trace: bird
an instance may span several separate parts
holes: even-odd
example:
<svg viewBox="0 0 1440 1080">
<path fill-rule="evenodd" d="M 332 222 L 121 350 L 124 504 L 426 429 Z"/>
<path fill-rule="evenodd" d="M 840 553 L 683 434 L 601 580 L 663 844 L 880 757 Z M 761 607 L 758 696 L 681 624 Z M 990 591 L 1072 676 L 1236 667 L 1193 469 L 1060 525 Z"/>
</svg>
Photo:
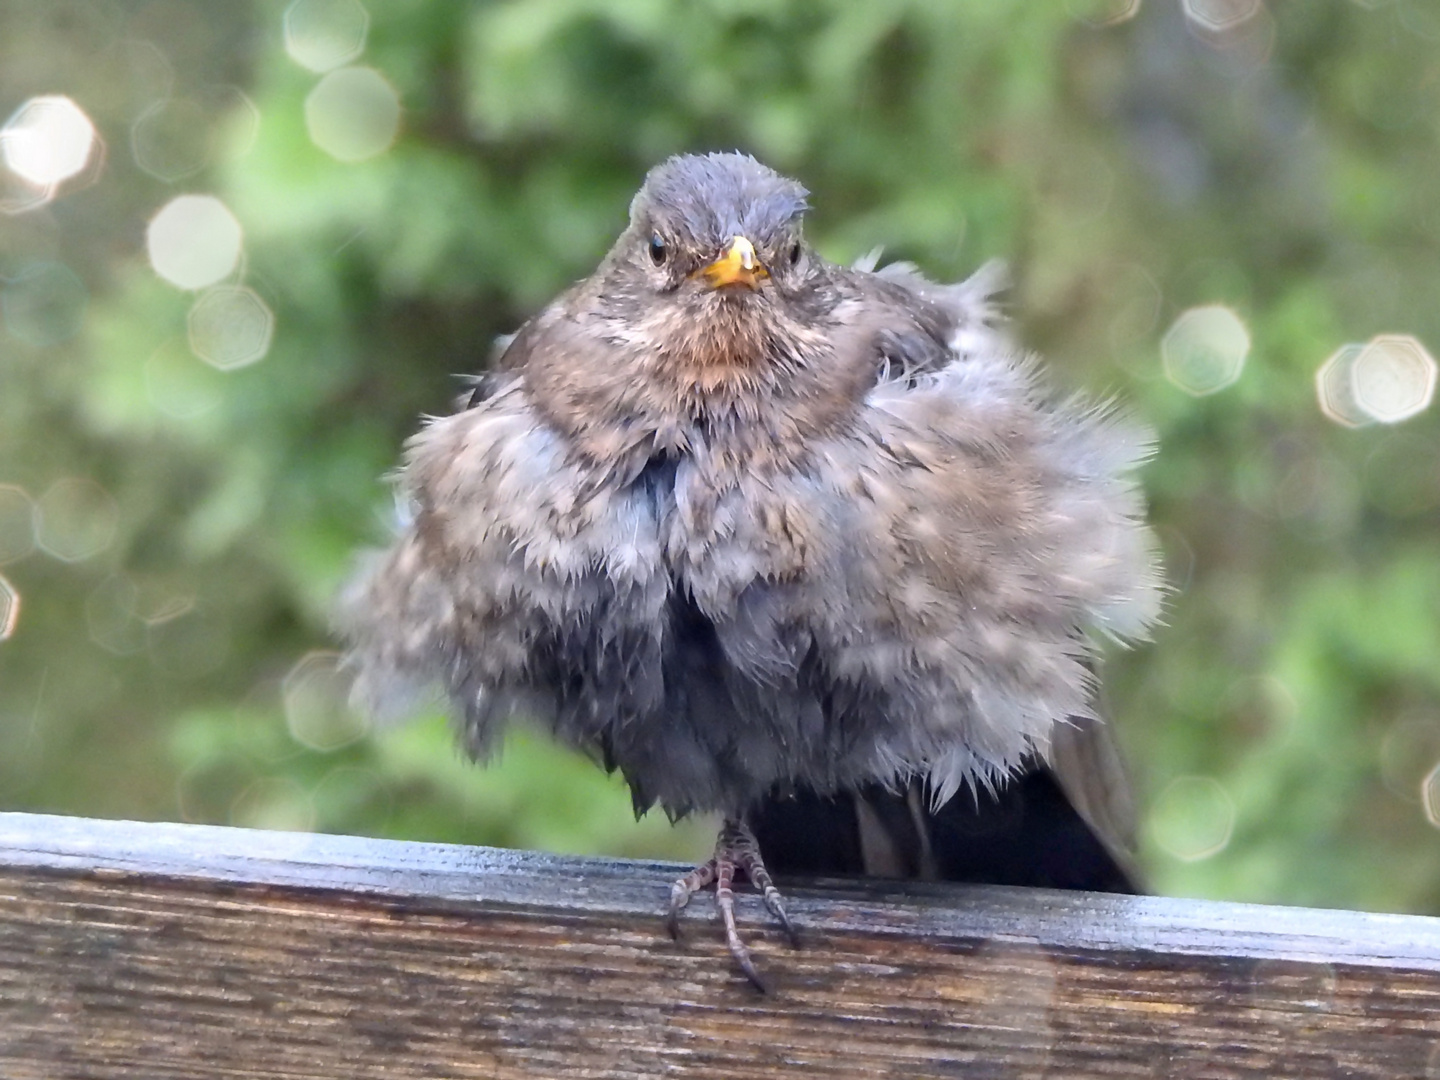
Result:
<svg viewBox="0 0 1440 1080">
<path fill-rule="evenodd" d="M 1037 361 L 998 331 L 993 266 L 956 285 L 935 284 L 908 263 L 839 265 L 820 256 L 803 235 L 809 191 L 745 153 L 678 154 L 651 168 L 630 205 L 628 223 L 596 269 L 523 324 L 450 413 L 428 418 L 407 444 L 396 479 L 399 519 L 390 545 L 365 557 L 341 599 L 339 621 L 357 700 L 374 715 L 396 714 L 436 689 L 448 703 L 465 750 L 483 760 L 511 721 L 534 723 L 624 777 L 638 815 L 657 806 L 672 818 L 712 812 L 722 819 L 713 856 L 672 884 L 665 919 L 678 937 L 678 916 L 696 893 L 712 888 L 730 957 L 755 987 L 766 985 L 736 925 L 734 883 L 746 879 L 793 942 L 799 937 L 766 862 L 761 837 L 777 847 L 777 865 L 805 869 L 806 813 L 849 822 L 815 867 L 939 877 L 952 847 L 939 824 L 966 804 L 1004 809 L 1006 793 L 1053 790 L 1126 883 L 1121 842 L 1106 838 L 1104 771 L 1095 796 L 1056 760 L 1108 760 L 1109 737 L 1095 710 L 1095 665 L 1105 641 L 1143 641 L 1159 616 L 1163 589 L 1137 471 L 1153 452 L 1152 434 L 1113 403 L 1059 394 L 1046 385 Z M 850 825 L 870 850 L 847 862 L 841 851 Z"/>
</svg>

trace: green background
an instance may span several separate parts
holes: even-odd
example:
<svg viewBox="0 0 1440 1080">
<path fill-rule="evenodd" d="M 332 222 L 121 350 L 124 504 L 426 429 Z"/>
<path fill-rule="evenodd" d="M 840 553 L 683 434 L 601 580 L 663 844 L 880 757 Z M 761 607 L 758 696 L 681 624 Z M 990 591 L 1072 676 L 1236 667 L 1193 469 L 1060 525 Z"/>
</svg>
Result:
<svg viewBox="0 0 1440 1080">
<path fill-rule="evenodd" d="M 446 410 L 460 374 L 484 366 L 492 342 L 593 267 L 623 223 L 628 199 L 647 168 L 673 151 L 743 147 L 813 190 L 809 237 L 828 258 L 850 261 L 877 245 L 949 280 L 1001 255 L 1015 273 L 1009 304 L 1022 340 L 1047 355 L 1057 385 L 1119 395 L 1159 430 L 1162 450 L 1144 475 L 1175 593 L 1154 644 L 1111 657 L 1105 699 L 1131 757 L 1147 816 L 1143 855 L 1158 890 L 1188 895 L 1427 912 L 1440 911 L 1440 837 L 1425 815 L 1423 780 L 1440 759 L 1440 470 L 1434 409 L 1398 425 L 1345 429 L 1318 410 L 1313 375 L 1335 348 L 1388 331 L 1440 346 L 1440 10 L 1427 0 L 1255 4 L 1194 0 L 1191 9 L 1256 11 L 1228 33 L 1206 31 L 1174 0 L 1145 0 L 1134 17 L 1107 24 L 1124 3 L 564 0 L 463 4 L 371 0 L 362 63 L 388 79 L 404 107 L 399 137 L 386 153 L 345 165 L 318 149 L 307 133 L 304 101 L 320 79 L 287 56 L 283 4 L 4 0 L 0 5 L 0 115 L 37 93 L 67 93 L 96 121 L 106 157 L 45 208 L 0 219 L 0 480 L 41 500 L 66 478 L 94 481 L 113 499 L 79 507 L 73 528 L 115 532 L 97 555 L 67 563 L 37 548 L 0 569 L 23 600 L 15 634 L 0 645 L 0 808 L 300 828 L 635 855 L 698 856 L 709 842 L 708 823 L 633 822 L 620 784 L 533 736 L 517 735 L 488 772 L 460 760 L 439 717 L 375 733 L 354 732 L 301 658 L 331 648 L 326 612 L 357 547 L 382 541 L 388 494 L 381 480 L 421 413 Z M 188 354 L 186 313 L 197 298 L 160 280 L 145 258 L 145 224 L 171 197 L 186 191 L 219 195 L 246 230 L 241 281 L 275 313 L 274 343 L 261 363 L 219 374 Z M 1165 378 L 1159 343 L 1183 310 L 1223 303 L 1247 324 L 1254 346 L 1236 384 L 1197 398 Z M 162 179 L 136 162 L 136 120 L 165 98 L 186 100 L 193 122 L 169 134 L 189 174 Z M 23 551 L 30 510 L 0 500 L 0 542 Z"/>
</svg>

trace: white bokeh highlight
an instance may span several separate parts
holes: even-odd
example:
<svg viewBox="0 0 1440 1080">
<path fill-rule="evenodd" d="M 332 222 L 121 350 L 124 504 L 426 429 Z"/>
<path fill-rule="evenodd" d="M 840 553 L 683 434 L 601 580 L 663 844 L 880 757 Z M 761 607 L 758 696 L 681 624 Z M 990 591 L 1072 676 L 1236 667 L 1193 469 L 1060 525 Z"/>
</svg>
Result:
<svg viewBox="0 0 1440 1080">
<path fill-rule="evenodd" d="M 1317 370 L 1315 379 L 1317 400 L 1322 413 L 1329 419 L 1345 427 L 1358 428 L 1376 423 L 1393 424 L 1412 418 L 1427 409 L 1433 400 L 1437 378 L 1437 364 L 1423 344 L 1411 335 L 1383 334 L 1364 344 L 1349 343 L 1336 350 Z"/>
<path fill-rule="evenodd" d="M 1067 7 L 1073 17 L 1090 26 L 1098 28 L 1116 25 L 1133 19 L 1139 12 L 1142 0 L 1069 0 Z"/>
<path fill-rule="evenodd" d="M 1408 419 L 1425 410 L 1433 399 L 1437 374 L 1436 362 L 1416 338 L 1405 335 L 1380 335 L 1370 341 L 1354 359 L 1351 375 L 1353 397 L 1359 410 L 1376 422 L 1390 424 Z"/>
<path fill-rule="evenodd" d="M 285 48 L 292 60 L 311 71 L 323 73 L 353 61 L 363 52 L 369 28 L 369 13 L 359 0 L 296 0 L 287 9 L 283 18 Z"/>
<path fill-rule="evenodd" d="M 1355 360 L 1366 347 L 1360 343 L 1349 343 L 1342 346 L 1329 356 L 1316 371 L 1315 382 L 1317 400 L 1322 413 L 1332 421 L 1346 427 L 1355 428 L 1364 426 L 1372 422 L 1371 417 L 1362 410 L 1354 398 L 1352 374 Z"/>
<path fill-rule="evenodd" d="M 0 169 L 0 215 L 16 216 L 39 208 L 49 203 L 55 197 L 56 185 L 36 185 L 7 169 Z M 0 160 L 3 160 L 3 150 L 6 139 L 4 132 L 0 130 Z"/>
<path fill-rule="evenodd" d="M 193 304 L 187 319 L 189 345 L 194 355 L 218 370 L 227 371 L 250 365 L 262 359 L 268 351 L 273 337 L 274 315 L 262 299 L 250 288 L 241 286 L 220 286 L 207 291 Z"/>
<path fill-rule="evenodd" d="M 1255 17 L 1263 7 L 1262 0 L 1182 0 L 1182 8 L 1187 19 L 1199 28 L 1214 33 L 1224 33 L 1235 29 Z"/>
<path fill-rule="evenodd" d="M 340 654 L 314 650 L 301 658 L 286 675 L 282 684 L 282 701 L 288 728 L 294 740 L 311 749 L 322 752 L 337 750 L 362 738 L 368 732 L 364 721 L 349 705 L 351 678 L 342 666 Z"/>
<path fill-rule="evenodd" d="M 1218 780 L 1204 776 L 1183 776 L 1175 779 L 1162 791 L 1151 811 L 1149 829 L 1156 844 L 1169 855 L 1181 861 L 1194 862 L 1214 856 L 1227 847 L 1233 834 L 1237 810 L 1228 793 Z"/>
<path fill-rule="evenodd" d="M 146 234 L 147 250 L 152 267 L 159 276 L 180 288 L 190 290 L 205 288 L 218 282 L 233 272 L 238 264 L 242 250 L 243 232 L 239 222 L 222 201 L 212 195 L 179 195 L 166 204 L 149 223 Z"/>
<path fill-rule="evenodd" d="M 318 148 L 338 160 L 347 163 L 359 162 L 381 154 L 391 146 L 398 132 L 401 112 L 398 94 L 382 74 L 369 67 L 347 67 L 328 73 L 315 87 L 305 100 L 305 118 L 310 138 Z"/>
<path fill-rule="evenodd" d="M 82 172 L 89 162 L 97 141 L 96 130 L 88 115 L 71 99 L 62 95 L 46 95 L 33 98 L 21 105 L 0 130 L 0 152 L 8 169 L 26 182 L 42 189 L 56 185 Z"/>
<path fill-rule="evenodd" d="M 1193 396 L 1203 396 L 1215 393 L 1231 385 L 1239 379 L 1251 347 L 1250 335 L 1241 319 L 1228 306 L 1208 305 L 1189 309 L 1178 317 L 1162 339 L 1161 350 L 1165 374 L 1174 385 Z"/>
</svg>

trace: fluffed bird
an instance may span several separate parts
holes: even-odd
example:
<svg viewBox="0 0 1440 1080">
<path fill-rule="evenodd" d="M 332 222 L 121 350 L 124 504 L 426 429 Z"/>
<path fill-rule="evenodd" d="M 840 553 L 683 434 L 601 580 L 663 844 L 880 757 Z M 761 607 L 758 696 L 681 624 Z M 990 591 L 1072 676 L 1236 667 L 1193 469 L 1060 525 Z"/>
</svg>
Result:
<svg viewBox="0 0 1440 1080">
<path fill-rule="evenodd" d="M 406 518 L 392 546 L 370 559 L 347 592 L 342 619 L 359 698 L 381 712 L 432 684 L 444 688 L 469 753 L 482 758 L 512 718 L 533 721 L 624 775 L 639 814 L 657 804 L 671 817 L 717 811 L 724 819 L 713 857 L 671 888 L 671 925 L 693 894 L 713 884 L 730 954 L 757 987 L 762 981 L 735 926 L 733 882 L 743 874 L 794 937 L 753 826 L 786 849 L 785 865 L 804 868 L 785 838 L 806 806 L 855 820 L 857 844 L 887 817 L 890 854 L 843 868 L 946 876 L 930 824 L 964 801 L 1021 789 L 1007 781 L 1057 783 L 1056 752 L 1094 728 L 1092 667 L 1101 638 L 1141 639 L 1159 613 L 1159 575 L 1134 471 L 1152 450 L 1148 432 L 1105 407 L 1059 398 L 1040 386 L 1035 363 L 995 332 L 991 273 L 951 287 L 931 283 L 910 266 L 841 268 L 819 257 L 802 236 L 807 190 L 743 154 L 675 156 L 650 171 L 630 207 L 629 224 L 596 270 L 524 325 L 454 413 L 431 419 L 409 442 L 398 481 Z"/>
</svg>

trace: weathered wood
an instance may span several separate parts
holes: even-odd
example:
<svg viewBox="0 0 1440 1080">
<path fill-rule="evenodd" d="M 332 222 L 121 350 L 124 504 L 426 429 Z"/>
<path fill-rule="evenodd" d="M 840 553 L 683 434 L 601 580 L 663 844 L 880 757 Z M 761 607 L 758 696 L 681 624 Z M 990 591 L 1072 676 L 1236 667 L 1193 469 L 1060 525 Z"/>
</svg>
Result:
<svg viewBox="0 0 1440 1080">
<path fill-rule="evenodd" d="M 667 940 L 658 914 L 677 866 L 351 838 L 0 813 L 0 1078 L 71 1077 L 704 1077 L 714 1080 L 782 1077 L 1440 1077 L 1440 919 L 992 888 L 828 882 L 790 888 L 792 911 L 805 926 L 806 948 L 790 951 L 751 896 L 742 897 L 747 931 L 774 992 L 759 996 L 732 969 L 703 897 L 694 904 L 682 945 Z"/>
</svg>

